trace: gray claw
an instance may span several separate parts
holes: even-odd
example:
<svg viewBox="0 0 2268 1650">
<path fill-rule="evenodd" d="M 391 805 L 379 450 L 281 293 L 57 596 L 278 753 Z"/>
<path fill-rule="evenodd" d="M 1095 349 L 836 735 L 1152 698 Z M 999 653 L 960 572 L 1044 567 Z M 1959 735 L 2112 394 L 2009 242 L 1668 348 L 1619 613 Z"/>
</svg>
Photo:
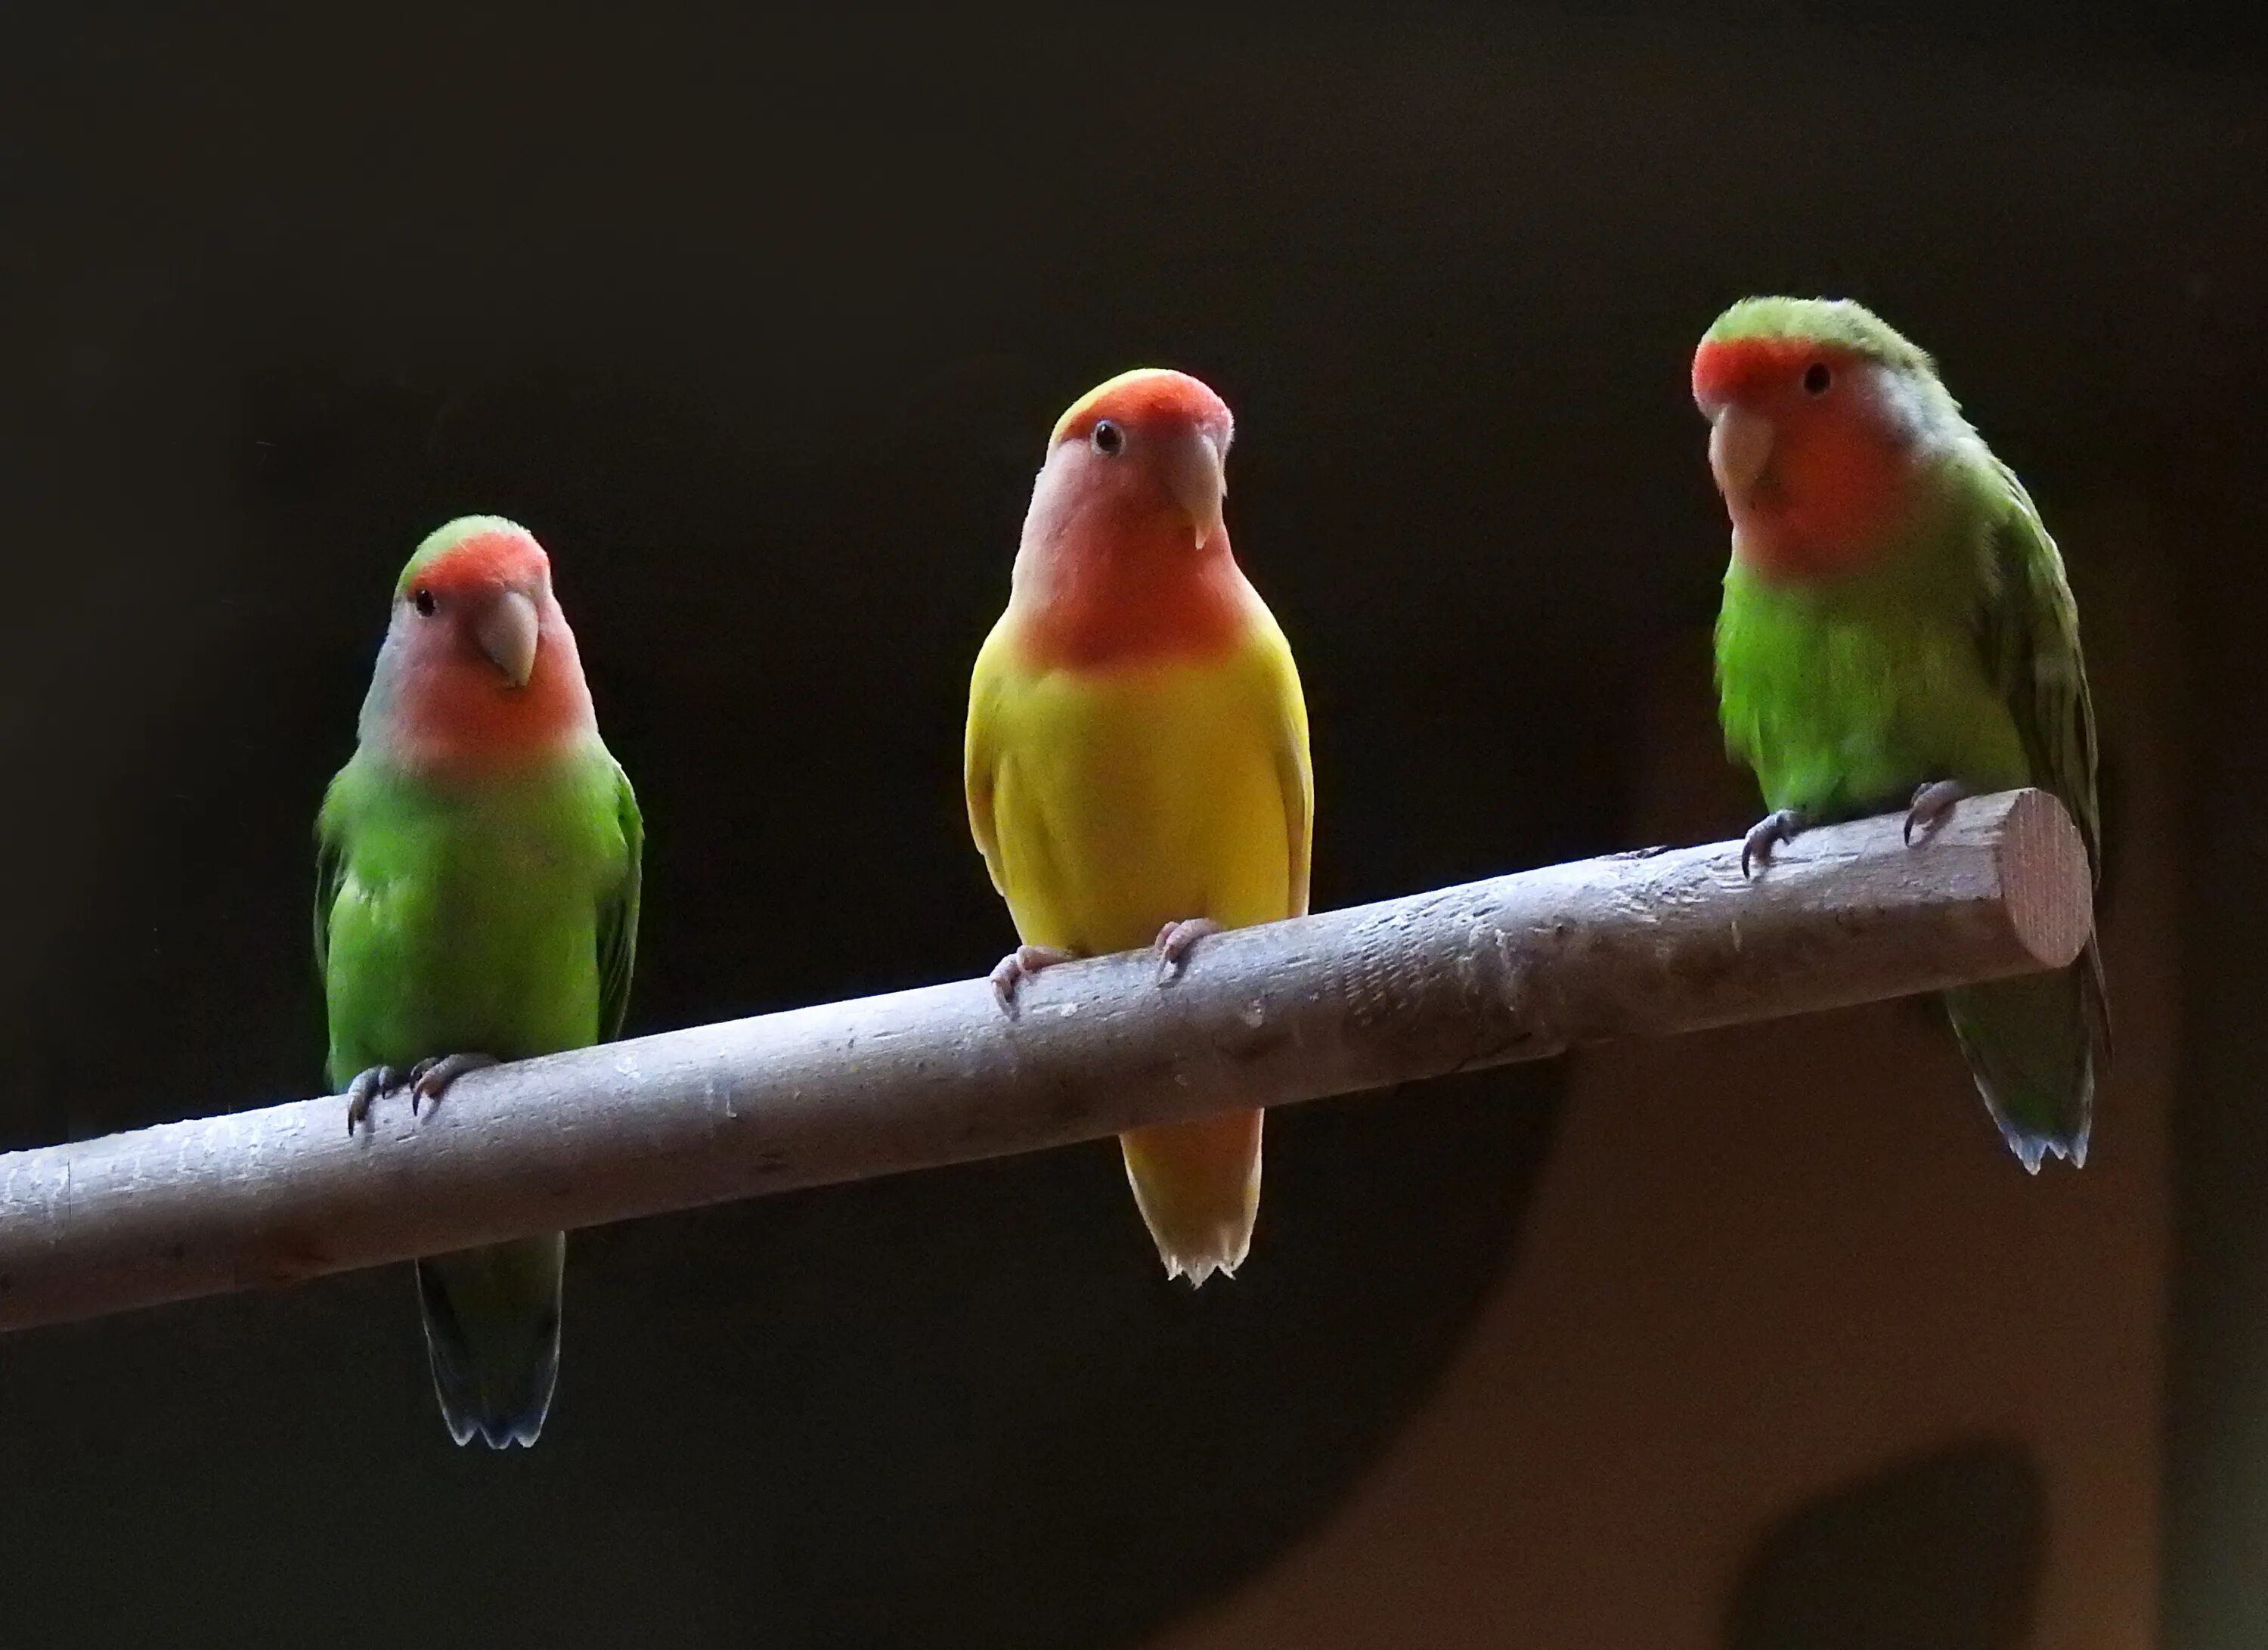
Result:
<svg viewBox="0 0 2268 1650">
<path fill-rule="evenodd" d="M 1769 863 L 1774 846 L 1791 841 L 1806 828 L 1807 822 L 1800 811 L 1790 808 L 1782 808 L 1769 814 L 1749 829 L 1744 838 L 1741 858 L 1742 869 L 1744 879 L 1752 874 L 1752 863 Z"/>
<path fill-rule="evenodd" d="M 423 1059 L 412 1067 L 409 1080 L 413 1114 L 416 1115 L 420 1102 L 437 1102 L 450 1086 L 460 1077 L 472 1072 L 494 1066 L 500 1063 L 493 1057 L 475 1053 L 461 1053 Z"/>
<path fill-rule="evenodd" d="M 350 1138 L 358 1124 L 366 1121 L 375 1099 L 397 1088 L 401 1082 L 400 1075 L 390 1066 L 379 1065 L 365 1069 L 356 1075 L 348 1087 L 347 1127 Z"/>
<path fill-rule="evenodd" d="M 1915 789 L 1903 826 L 1903 839 L 1908 846 L 1913 843 L 1918 832 L 1926 836 L 1943 820 L 1955 804 L 1970 793 L 1967 786 L 1958 780 L 1947 779 L 1926 783 Z"/>
</svg>

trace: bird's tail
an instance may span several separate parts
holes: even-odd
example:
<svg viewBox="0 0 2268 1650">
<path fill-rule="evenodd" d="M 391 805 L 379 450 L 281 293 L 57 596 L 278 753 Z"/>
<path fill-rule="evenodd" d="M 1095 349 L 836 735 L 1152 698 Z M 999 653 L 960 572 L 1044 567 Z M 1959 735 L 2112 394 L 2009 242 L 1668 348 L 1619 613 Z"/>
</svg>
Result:
<svg viewBox="0 0 2268 1650">
<path fill-rule="evenodd" d="M 1257 1110 L 1136 1129 L 1120 1136 L 1128 1174 L 1138 1207 L 1170 1277 L 1185 1276 L 1199 1286 L 1215 1271 L 1232 1276 L 1248 1253 L 1256 1216 L 1260 1190 L 1263 1112 Z"/>
<path fill-rule="evenodd" d="M 558 1368 L 565 1236 L 556 1234 L 419 1260 L 416 1277 L 431 1374 L 446 1423 L 460 1447 L 477 1435 L 493 1449 L 535 1442 L 551 1402 Z"/>
<path fill-rule="evenodd" d="M 2007 1144 L 2029 1172 L 2036 1174 L 2044 1157 L 2053 1155 L 2083 1167 L 2088 1145 L 2098 1057 L 2108 1057 L 2110 1038 L 2108 1012 L 2099 953 L 2091 940 L 2082 959 L 2066 969 L 1948 991 L 1943 996 L 1949 1020 L 1987 1107 Z"/>
</svg>

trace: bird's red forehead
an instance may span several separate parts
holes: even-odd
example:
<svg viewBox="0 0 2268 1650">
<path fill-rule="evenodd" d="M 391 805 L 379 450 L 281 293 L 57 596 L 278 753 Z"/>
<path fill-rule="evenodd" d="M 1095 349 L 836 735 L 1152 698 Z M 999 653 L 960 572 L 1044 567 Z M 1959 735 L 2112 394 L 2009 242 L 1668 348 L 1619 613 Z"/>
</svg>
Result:
<svg viewBox="0 0 2268 1650">
<path fill-rule="evenodd" d="M 534 538 L 524 532 L 498 528 L 480 531 L 442 547 L 413 566 L 404 578 L 405 585 L 420 585 L 444 590 L 470 590 L 505 588 L 540 582 L 549 571 L 548 556 Z"/>
<path fill-rule="evenodd" d="M 1692 392 L 1697 402 L 1713 404 L 1749 399 L 1798 378 L 1808 365 L 1823 360 L 1840 366 L 1847 358 L 1847 353 L 1802 338 L 1770 337 L 1705 341 L 1697 350 L 1692 367 Z"/>
<path fill-rule="evenodd" d="M 1054 431 L 1053 441 L 1085 438 L 1098 422 L 1108 419 L 1136 429 L 1186 424 L 1210 431 L 1225 446 L 1233 428 L 1233 417 L 1224 400 L 1208 386 L 1190 375 L 1168 370 L 1145 369 L 1123 374 L 1090 391 L 1066 411 Z"/>
</svg>

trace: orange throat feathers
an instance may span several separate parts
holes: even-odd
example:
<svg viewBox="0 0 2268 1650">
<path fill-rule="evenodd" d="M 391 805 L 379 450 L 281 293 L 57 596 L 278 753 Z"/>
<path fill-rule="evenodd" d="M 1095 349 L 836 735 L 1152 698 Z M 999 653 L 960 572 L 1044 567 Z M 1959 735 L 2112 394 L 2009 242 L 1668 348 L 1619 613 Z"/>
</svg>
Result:
<svg viewBox="0 0 2268 1650">
<path fill-rule="evenodd" d="M 1042 549 L 1028 568 L 1012 600 L 1020 651 L 1031 664 L 1044 668 L 1095 670 L 1178 661 L 1199 662 L 1221 657 L 1235 646 L 1249 628 L 1248 586 L 1231 554 L 1226 529 L 1217 532 L 1201 547 L 1192 546 L 1185 528 L 1166 522 Z"/>
<path fill-rule="evenodd" d="M 542 613 L 535 665 L 525 686 L 513 688 L 485 657 L 457 652 L 406 659 L 384 744 L 389 754 L 414 770 L 442 777 L 480 777 L 519 770 L 562 753 L 595 728 L 595 718 L 571 632 L 555 603 L 547 602 Z"/>
</svg>

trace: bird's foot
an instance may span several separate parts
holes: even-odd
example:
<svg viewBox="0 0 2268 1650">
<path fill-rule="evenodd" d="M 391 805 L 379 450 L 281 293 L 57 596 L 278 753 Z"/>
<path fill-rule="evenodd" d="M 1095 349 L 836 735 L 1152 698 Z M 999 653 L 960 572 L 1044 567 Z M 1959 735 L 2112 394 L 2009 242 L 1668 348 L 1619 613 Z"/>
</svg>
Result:
<svg viewBox="0 0 2268 1650">
<path fill-rule="evenodd" d="M 420 1102 L 436 1105 L 448 1087 L 461 1077 L 472 1072 L 494 1066 L 500 1063 L 493 1057 L 476 1053 L 460 1053 L 420 1060 L 412 1069 L 409 1079 L 413 1115 L 417 1113 Z"/>
<path fill-rule="evenodd" d="M 347 1126 L 350 1138 L 357 1126 L 367 1120 L 372 1106 L 376 1099 L 400 1087 L 403 1079 L 391 1066 L 379 1065 L 364 1070 L 354 1077 L 347 1089 Z"/>
<path fill-rule="evenodd" d="M 1077 954 L 1068 949 L 1025 944 L 1005 955 L 990 972 L 990 978 L 1002 1010 L 1012 1019 L 1018 1013 L 1018 987 L 1046 969 L 1075 960 Z"/>
<path fill-rule="evenodd" d="M 1766 815 L 1749 829 L 1744 837 L 1740 860 L 1744 879 L 1752 874 L 1752 865 L 1768 863 L 1776 846 L 1791 841 L 1808 826 L 1808 821 L 1796 809 L 1783 807 Z"/>
<path fill-rule="evenodd" d="M 1970 794 L 1969 788 L 1959 780 L 1946 779 L 1926 783 L 1915 790 L 1904 821 L 1903 835 L 1904 842 L 1911 846 L 1918 833 L 1925 837 L 1934 829 L 1956 803 Z"/>
<path fill-rule="evenodd" d="M 1178 978 L 1192 949 L 1200 940 L 1220 932 L 1220 925 L 1211 918 L 1200 917 L 1169 923 L 1162 928 L 1153 943 L 1153 952 L 1158 961 L 1157 983 L 1161 986 L 1170 984 Z"/>
</svg>

